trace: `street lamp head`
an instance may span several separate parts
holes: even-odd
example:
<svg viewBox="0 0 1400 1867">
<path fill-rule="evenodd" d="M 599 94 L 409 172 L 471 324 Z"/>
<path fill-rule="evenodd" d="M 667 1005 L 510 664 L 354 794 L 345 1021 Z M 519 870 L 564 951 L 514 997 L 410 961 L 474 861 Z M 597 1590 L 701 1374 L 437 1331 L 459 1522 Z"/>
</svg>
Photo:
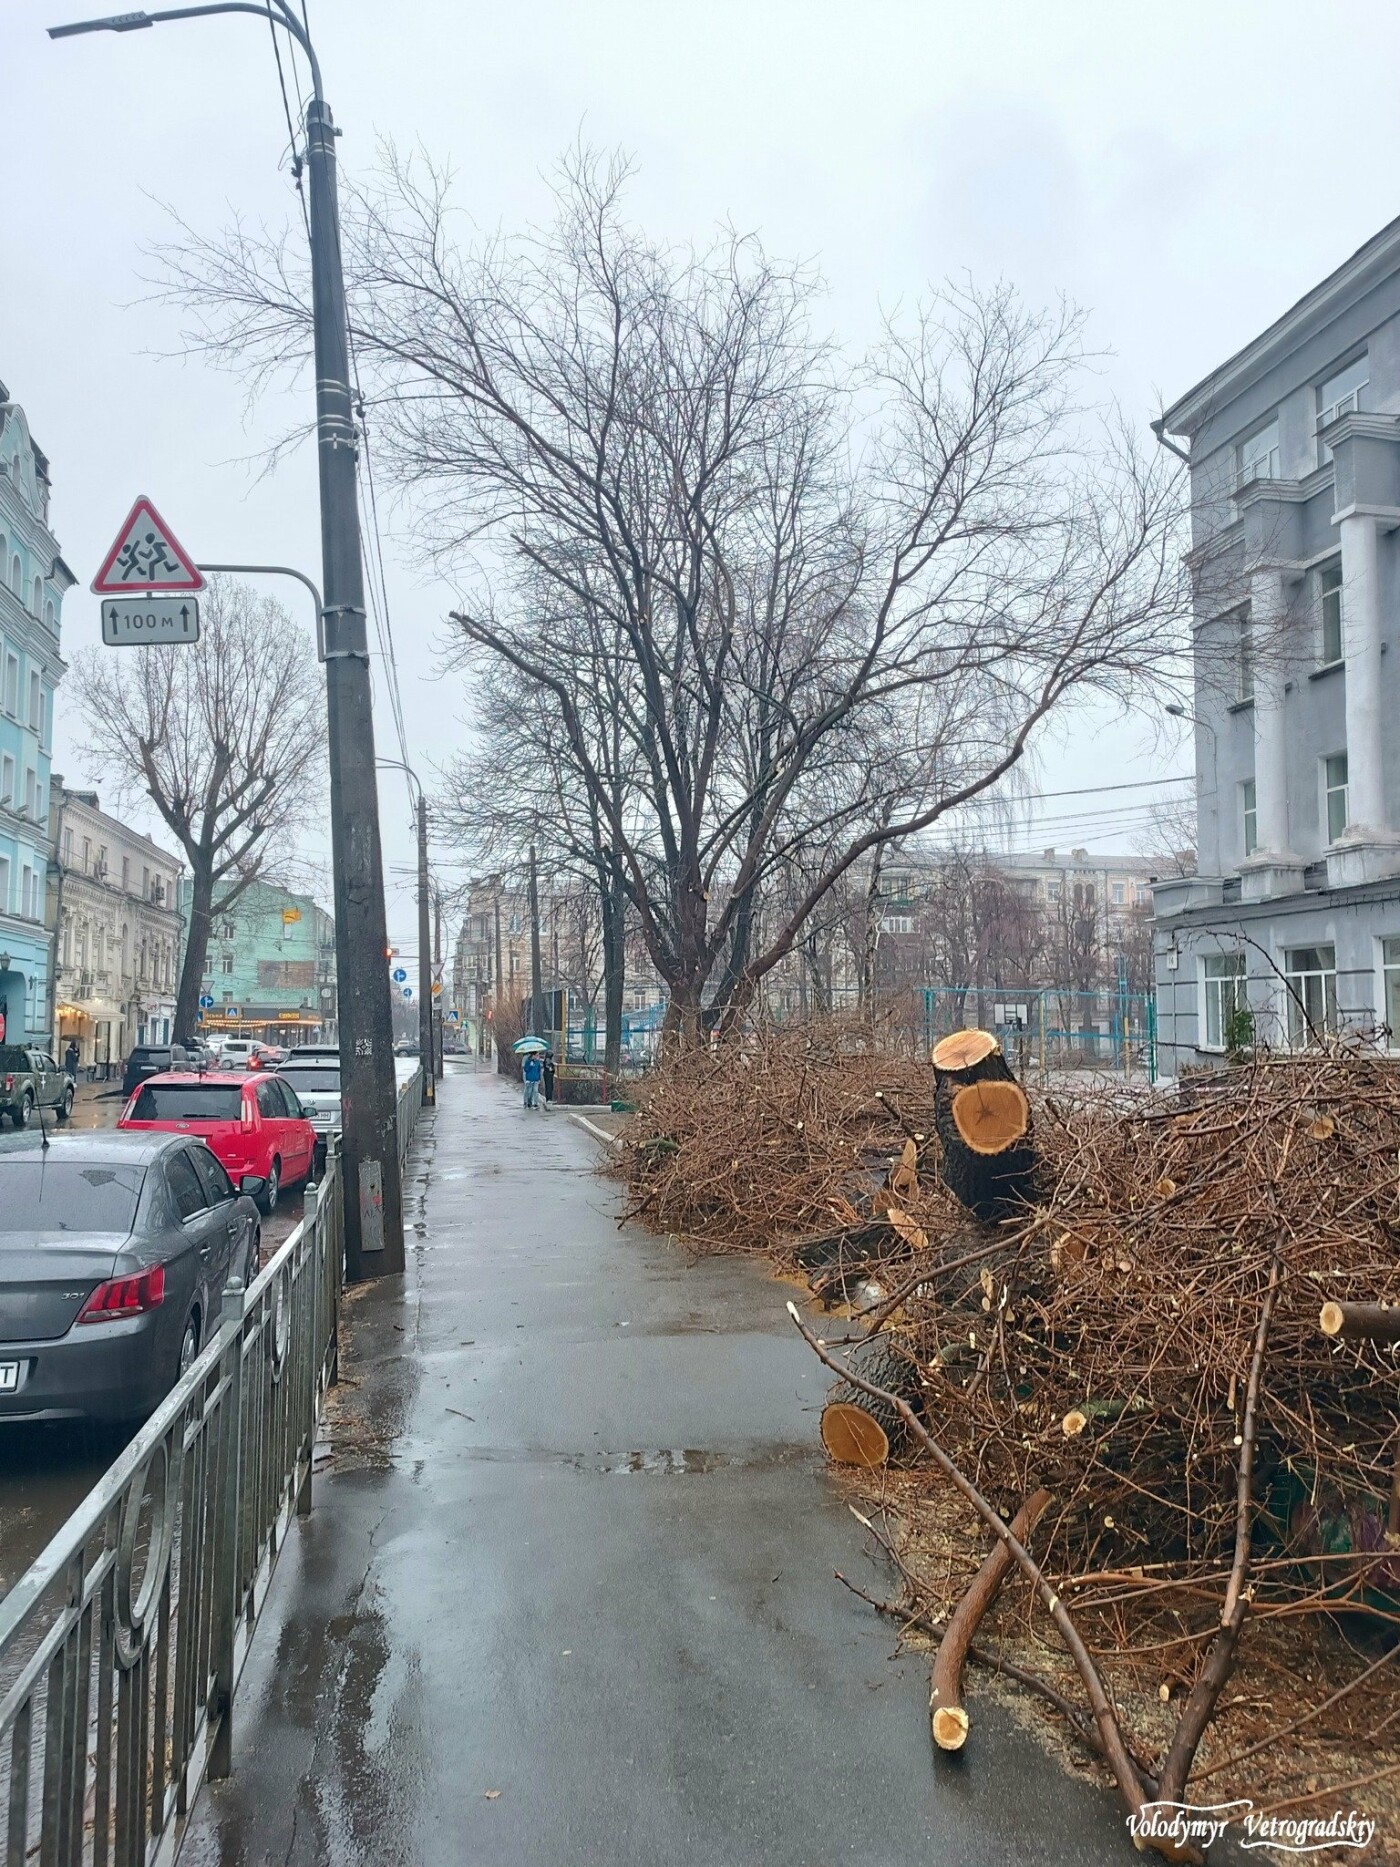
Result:
<svg viewBox="0 0 1400 1867">
<path fill-rule="evenodd" d="M 1164 711 L 1168 714 L 1178 718 L 1183 718 L 1187 717 L 1185 707 L 1180 703 L 1165 703 Z"/>
<path fill-rule="evenodd" d="M 96 20 L 80 22 L 47 28 L 49 38 L 56 39 L 101 31 L 123 32 L 152 27 L 155 22 L 149 14 L 144 12 L 131 12 Z"/>
</svg>

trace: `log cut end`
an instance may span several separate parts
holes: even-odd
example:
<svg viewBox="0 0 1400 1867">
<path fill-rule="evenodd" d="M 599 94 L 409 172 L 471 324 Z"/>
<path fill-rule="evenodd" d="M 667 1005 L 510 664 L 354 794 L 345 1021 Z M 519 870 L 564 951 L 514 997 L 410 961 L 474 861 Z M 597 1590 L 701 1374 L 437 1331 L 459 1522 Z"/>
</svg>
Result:
<svg viewBox="0 0 1400 1867">
<path fill-rule="evenodd" d="M 1324 1336 L 1335 1337 L 1341 1334 L 1344 1324 L 1344 1313 L 1340 1304 L 1334 1301 L 1327 1301 L 1322 1307 L 1319 1320 L 1320 1330 Z"/>
<path fill-rule="evenodd" d="M 1023 1090 L 1013 1081 L 992 1081 L 969 1085 L 959 1090 L 952 1100 L 952 1118 L 960 1137 L 968 1148 L 979 1155 L 997 1155 L 1003 1153 L 1026 1134 L 1029 1126 L 1029 1106 Z"/>
<path fill-rule="evenodd" d="M 820 1434 L 827 1453 L 836 1462 L 874 1469 L 886 1464 L 890 1453 L 890 1439 L 883 1426 L 864 1408 L 849 1402 L 831 1402 L 823 1409 L 820 1425 Z"/>
<path fill-rule="evenodd" d="M 931 1722 L 934 1741 L 942 1751 L 959 1751 L 966 1744 L 970 1723 L 966 1710 L 960 1705 L 946 1705 L 933 1708 Z"/>
<path fill-rule="evenodd" d="M 967 1028 L 942 1039 L 933 1047 L 931 1058 L 934 1068 L 941 1072 L 955 1073 L 971 1068 L 999 1050 L 999 1041 L 993 1033 L 974 1028 Z"/>
</svg>

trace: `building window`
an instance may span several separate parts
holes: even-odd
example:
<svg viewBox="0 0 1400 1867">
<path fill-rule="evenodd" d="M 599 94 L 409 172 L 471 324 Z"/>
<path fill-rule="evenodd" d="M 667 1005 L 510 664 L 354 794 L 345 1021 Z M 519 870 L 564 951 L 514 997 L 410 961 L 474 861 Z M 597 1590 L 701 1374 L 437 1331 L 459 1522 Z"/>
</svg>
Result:
<svg viewBox="0 0 1400 1867">
<path fill-rule="evenodd" d="M 1291 1048 L 1301 1049 L 1326 1033 L 1335 1032 L 1337 1024 L 1337 995 L 1335 949 L 1332 945 L 1285 950 L 1285 977 L 1288 990 L 1288 1037 Z"/>
<path fill-rule="evenodd" d="M 235 925 L 233 921 L 229 920 L 225 920 L 222 925 L 222 938 L 226 940 L 232 940 L 235 936 Z"/>
<path fill-rule="evenodd" d="M 38 617 L 42 611 L 42 581 L 36 577 L 33 582 L 32 591 L 32 607 L 34 615 Z"/>
<path fill-rule="evenodd" d="M 1254 779 L 1249 779 L 1240 784 L 1243 853 L 1246 859 L 1253 856 L 1258 846 L 1257 822 L 1256 784 Z"/>
<path fill-rule="evenodd" d="M 1255 689 L 1252 632 L 1250 620 L 1246 617 L 1239 625 L 1240 631 L 1236 654 L 1236 697 L 1239 702 L 1253 701 Z"/>
<path fill-rule="evenodd" d="M 1047 893 L 1049 901 L 1057 903 L 1061 900 L 1061 883 L 1057 881 L 1050 881 L 1047 885 Z"/>
<path fill-rule="evenodd" d="M 1346 752 L 1326 756 L 1322 762 L 1327 836 L 1328 844 L 1337 842 L 1346 829 L 1348 820 L 1348 760 Z"/>
<path fill-rule="evenodd" d="M 226 954 L 222 956 L 221 965 L 221 971 L 225 976 L 232 975 L 234 971 L 234 957 L 230 954 Z"/>
<path fill-rule="evenodd" d="M 38 732 L 41 724 L 41 687 L 40 676 L 37 670 L 31 670 L 29 677 L 28 723 L 31 730 Z"/>
<path fill-rule="evenodd" d="M 35 871 L 27 865 L 22 868 L 21 915 L 25 918 L 36 918 L 35 890 Z"/>
<path fill-rule="evenodd" d="M 33 768 L 26 768 L 25 774 L 24 805 L 24 812 L 33 822 L 38 820 L 38 792 L 37 775 Z"/>
<path fill-rule="evenodd" d="M 1124 906 L 1126 901 L 1126 885 L 1121 882 L 1113 882 L 1111 886 L 1111 898 L 1113 906 Z"/>
<path fill-rule="evenodd" d="M 1387 937 L 1382 940 L 1382 981 L 1383 985 L 1382 1012 L 1387 1031 L 1387 1046 L 1392 1050 L 1400 1050 L 1400 937 Z"/>
<path fill-rule="evenodd" d="M 914 921 L 911 915 L 885 915 L 881 921 L 881 931 L 888 934 L 905 935 L 912 934 L 914 930 Z"/>
<path fill-rule="evenodd" d="M 1320 622 L 1320 664 L 1326 666 L 1343 660 L 1342 609 L 1342 568 L 1340 558 L 1336 558 L 1321 568 L 1318 575 Z"/>
<path fill-rule="evenodd" d="M 1257 479 L 1277 479 L 1279 475 L 1279 420 L 1275 415 L 1270 421 L 1237 447 L 1237 463 L 1236 486 L 1242 487 Z"/>
<path fill-rule="evenodd" d="M 10 877 L 11 864 L 9 858 L 5 856 L 0 856 L 0 912 L 9 913 L 11 908 Z"/>
<path fill-rule="evenodd" d="M 1364 353 L 1316 387 L 1319 465 L 1326 464 L 1332 457 L 1330 450 L 1321 439 L 1321 431 L 1331 422 L 1346 414 L 1362 410 L 1365 402 L 1365 392 L 1369 385 L 1369 357 Z"/>
<path fill-rule="evenodd" d="M 1223 1050 L 1230 1040 L 1232 1018 L 1247 1007 L 1245 954 L 1241 953 L 1223 954 L 1203 957 L 1205 1048 Z"/>
<path fill-rule="evenodd" d="M 3 700 L 4 711 L 13 717 L 17 717 L 18 697 L 19 661 L 17 656 L 7 653 L 5 658 Z"/>
</svg>

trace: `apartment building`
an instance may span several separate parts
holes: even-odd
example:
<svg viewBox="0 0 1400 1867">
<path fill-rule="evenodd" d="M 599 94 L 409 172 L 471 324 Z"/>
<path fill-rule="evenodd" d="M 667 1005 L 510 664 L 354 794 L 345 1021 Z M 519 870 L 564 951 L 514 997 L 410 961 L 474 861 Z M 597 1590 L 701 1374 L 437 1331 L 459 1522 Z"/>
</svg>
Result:
<svg viewBox="0 0 1400 1867">
<path fill-rule="evenodd" d="M 1154 940 L 1162 1073 L 1218 1057 L 1234 1041 L 1299 1046 L 1340 1027 L 1378 1027 L 1400 1046 L 1400 754 L 1393 723 L 1400 713 L 1400 224 L 1397 219 L 1164 413 L 1158 430 L 1183 444 L 1191 466 L 1198 873 L 1156 885 Z"/>
<path fill-rule="evenodd" d="M 48 460 L 31 436 L 24 412 L 0 382 L 0 1010 L 7 1039 L 48 1044 L 54 1033 L 51 936 L 45 925 L 49 859 L 49 790 L 54 691 L 65 669 L 59 653 L 61 600 L 74 581 L 49 524 L 50 484 Z"/>
<path fill-rule="evenodd" d="M 274 1043 L 334 1041 L 337 1027 L 335 935 L 333 918 L 311 897 L 262 881 L 252 883 L 227 912 L 215 915 L 206 952 L 201 997 L 213 1001 L 201 1010 L 201 1024 L 209 1034 L 251 1037 Z M 185 912 L 188 917 L 191 883 L 183 883 Z"/>
<path fill-rule="evenodd" d="M 180 860 L 102 809 L 96 791 L 69 789 L 57 774 L 52 779 L 52 831 L 55 854 L 50 891 L 57 957 L 55 1010 L 59 1050 L 76 1040 L 81 1066 L 102 1070 L 120 1063 L 135 1044 L 169 1042 L 175 1010 L 182 928 L 179 906 Z"/>
</svg>

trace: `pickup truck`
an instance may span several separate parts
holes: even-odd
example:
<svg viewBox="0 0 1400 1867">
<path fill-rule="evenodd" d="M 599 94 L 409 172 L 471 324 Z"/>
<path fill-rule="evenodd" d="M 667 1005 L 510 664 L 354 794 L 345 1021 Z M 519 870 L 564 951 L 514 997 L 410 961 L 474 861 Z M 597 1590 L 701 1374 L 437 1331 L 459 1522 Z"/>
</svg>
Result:
<svg viewBox="0 0 1400 1867">
<path fill-rule="evenodd" d="M 74 1085 L 52 1056 L 28 1046 L 0 1045 L 0 1119 L 7 1115 L 15 1128 L 26 1128 L 36 1108 L 51 1110 L 60 1121 L 66 1121 L 71 1113 L 74 1099 Z"/>
</svg>

